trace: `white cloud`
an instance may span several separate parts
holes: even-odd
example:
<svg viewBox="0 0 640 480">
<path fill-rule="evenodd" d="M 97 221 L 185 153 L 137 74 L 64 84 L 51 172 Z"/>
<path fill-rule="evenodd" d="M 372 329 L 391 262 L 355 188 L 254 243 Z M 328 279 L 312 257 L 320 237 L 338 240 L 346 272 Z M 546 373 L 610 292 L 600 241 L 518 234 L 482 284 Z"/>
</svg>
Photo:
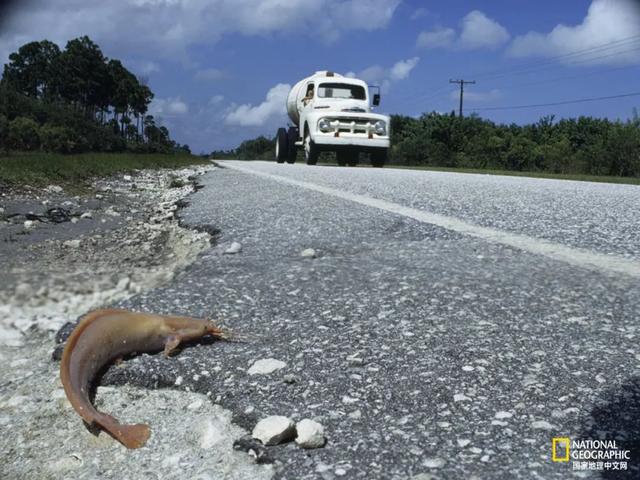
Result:
<svg viewBox="0 0 640 480">
<path fill-rule="evenodd" d="M 292 87 L 288 84 L 278 84 L 269 90 L 264 101 L 260 104 L 256 106 L 249 104 L 245 104 L 238 106 L 233 106 L 225 117 L 225 123 L 229 125 L 250 126 L 263 126 L 270 120 L 279 117 L 283 117 L 286 112 L 286 108 L 285 103 L 289 92 Z"/>
<path fill-rule="evenodd" d="M 218 80 L 224 77 L 224 73 L 220 69 L 212 68 L 208 68 L 206 69 L 198 70 L 195 75 L 195 78 L 199 80 L 209 81 L 213 81 Z"/>
<path fill-rule="evenodd" d="M 161 71 L 160 66 L 155 62 L 148 60 L 142 60 L 140 61 L 133 61 L 130 66 L 132 71 L 140 75 L 148 75 L 159 72 Z M 124 62 L 128 64 L 130 62 Z"/>
<path fill-rule="evenodd" d="M 428 16 L 430 12 L 429 11 L 428 9 L 421 7 L 415 10 L 410 17 L 411 20 L 415 20 Z"/>
<path fill-rule="evenodd" d="M 108 55 L 126 52 L 134 54 L 153 54 L 161 58 L 182 59 L 189 46 L 200 44 L 214 44 L 225 34 L 262 35 L 294 33 L 330 41 L 337 39 L 346 31 L 359 30 L 370 31 L 386 27 L 401 0 L 318 0 L 311 2 L 307 0 L 134 0 L 103 1 L 99 0 L 59 0 L 52 2 L 45 0 L 32 0 L 14 9 L 4 23 L 0 36 L 0 61 L 5 60 L 10 52 L 28 41 L 46 38 L 63 46 L 70 39 L 86 34 L 103 47 Z"/>
<path fill-rule="evenodd" d="M 456 31 L 450 28 L 438 28 L 431 31 L 424 31 L 419 34 L 416 41 L 416 46 L 420 48 L 437 48 L 448 47 L 452 45 L 456 37 Z"/>
<path fill-rule="evenodd" d="M 640 8 L 634 0 L 593 0 L 581 24 L 573 26 L 559 24 L 548 33 L 530 32 L 525 35 L 516 37 L 508 50 L 509 55 L 516 57 L 538 56 L 543 57 L 560 56 L 580 51 L 585 53 L 564 58 L 565 63 L 590 64 L 611 64 L 615 65 L 640 63 L 639 38 L 637 37 L 640 32 Z M 611 44 L 604 48 L 600 48 L 588 54 L 585 50 L 597 48 L 607 44 Z M 636 39 L 628 39 L 635 35 Z"/>
<path fill-rule="evenodd" d="M 462 22 L 462 30 L 458 41 L 461 48 L 466 49 L 495 48 L 505 43 L 509 40 L 510 36 L 507 30 L 495 20 L 491 19 L 478 10 L 474 10 L 465 16 Z"/>
<path fill-rule="evenodd" d="M 464 103 L 471 103 L 480 104 L 490 102 L 498 99 L 502 97 L 502 93 L 499 89 L 495 89 L 488 91 L 477 91 L 470 89 L 465 89 L 464 94 Z M 459 100 L 460 90 L 455 88 L 450 94 L 450 98 L 454 100 Z"/>
<path fill-rule="evenodd" d="M 383 93 L 387 93 L 390 89 L 392 83 L 398 81 L 406 79 L 419 62 L 420 57 L 413 57 L 408 59 L 399 61 L 389 68 L 385 68 L 379 65 L 373 65 L 357 73 L 349 72 L 344 76 L 360 78 L 370 85 L 376 85 L 380 86 Z"/>
<path fill-rule="evenodd" d="M 389 74 L 389 78 L 392 80 L 402 80 L 407 78 L 420 60 L 419 57 L 413 57 L 406 60 L 399 61 L 391 67 Z"/>
<path fill-rule="evenodd" d="M 209 101 L 209 105 L 217 105 L 223 102 L 225 97 L 223 95 L 219 95 L 219 94 L 211 97 Z"/>
<path fill-rule="evenodd" d="M 510 35 L 506 28 L 480 11 L 476 10 L 470 12 L 462 19 L 460 33 L 456 38 L 456 31 L 451 28 L 444 28 L 440 27 L 430 31 L 424 31 L 419 34 L 416 41 L 416 46 L 422 48 L 454 48 L 463 50 L 492 49 L 496 48 L 504 44 L 510 39 Z"/>
<path fill-rule="evenodd" d="M 149 108 L 149 112 L 156 117 L 162 117 L 181 116 L 186 114 L 190 111 L 188 105 L 178 97 L 176 98 L 154 98 Z"/>
</svg>

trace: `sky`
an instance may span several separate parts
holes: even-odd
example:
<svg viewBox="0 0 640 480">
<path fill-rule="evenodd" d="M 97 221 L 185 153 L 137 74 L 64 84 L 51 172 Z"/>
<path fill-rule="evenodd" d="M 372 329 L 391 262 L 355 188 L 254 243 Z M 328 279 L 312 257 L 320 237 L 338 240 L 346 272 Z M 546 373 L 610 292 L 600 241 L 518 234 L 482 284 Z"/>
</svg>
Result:
<svg viewBox="0 0 640 480">
<path fill-rule="evenodd" d="M 6 3 L 0 11 L 0 63 L 7 63 L 9 54 L 28 41 L 47 39 L 64 46 L 68 40 L 87 34 L 108 57 L 121 59 L 132 72 L 147 79 L 156 96 L 149 110 L 169 130 L 176 141 L 190 145 L 195 153 L 234 148 L 243 140 L 262 135 L 273 137 L 278 127 L 287 125 L 285 102 L 290 86 L 319 69 L 354 75 L 382 88 L 381 113 L 417 116 L 427 111 L 450 112 L 458 109 L 459 87 L 448 82 L 452 79 L 476 80 L 475 84 L 465 85 L 465 114 L 475 113 L 499 123 L 530 123 L 552 113 L 557 119 L 582 115 L 627 120 L 636 106 L 640 111 L 640 95 L 594 101 L 538 107 L 526 106 L 640 93 L 640 0 L 459 0 L 446 2 L 431 0 L 116 0 L 24 0 Z"/>
</svg>

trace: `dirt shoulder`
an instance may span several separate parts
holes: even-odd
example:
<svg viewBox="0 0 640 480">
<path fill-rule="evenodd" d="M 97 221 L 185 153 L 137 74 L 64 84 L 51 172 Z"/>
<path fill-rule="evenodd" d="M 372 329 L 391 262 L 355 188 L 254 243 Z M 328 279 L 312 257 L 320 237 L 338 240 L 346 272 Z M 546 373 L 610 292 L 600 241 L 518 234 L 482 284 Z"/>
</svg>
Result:
<svg viewBox="0 0 640 480">
<path fill-rule="evenodd" d="M 189 265 L 216 240 L 208 233 L 183 228 L 175 214 L 198 186 L 198 177 L 216 167 L 198 166 L 175 170 L 143 171 L 96 181 L 92 195 L 72 196 L 54 186 L 35 192 L 5 192 L 0 195 L 0 318 L 0 360 L 6 368 L 0 369 L 0 428 L 5 434 L 0 437 L 0 468 L 9 479 L 44 478 L 131 478 L 160 479 L 193 477 L 198 479 L 229 478 L 270 478 L 273 472 L 270 465 L 258 465 L 250 455 L 233 449 L 233 442 L 247 433 L 231 422 L 231 413 L 214 404 L 207 395 L 169 390 L 147 390 L 130 387 L 100 387 L 96 399 L 99 408 L 115 413 L 121 420 L 150 423 L 153 436 L 144 448 L 131 452 L 104 434 L 95 437 L 85 428 L 65 397 L 58 375 L 59 364 L 51 359 L 55 344 L 55 332 L 64 324 L 95 308 L 111 304 L 167 282 Z"/>
</svg>

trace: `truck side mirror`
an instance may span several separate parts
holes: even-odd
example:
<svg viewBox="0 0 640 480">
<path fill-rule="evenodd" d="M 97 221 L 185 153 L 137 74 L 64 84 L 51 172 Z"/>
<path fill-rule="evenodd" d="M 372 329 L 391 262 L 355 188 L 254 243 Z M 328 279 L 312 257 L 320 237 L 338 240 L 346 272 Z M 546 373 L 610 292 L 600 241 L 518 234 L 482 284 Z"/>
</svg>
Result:
<svg viewBox="0 0 640 480">
<path fill-rule="evenodd" d="M 373 106 L 379 106 L 381 97 L 379 93 L 377 93 L 373 95 L 373 99 L 372 102 Z"/>
</svg>

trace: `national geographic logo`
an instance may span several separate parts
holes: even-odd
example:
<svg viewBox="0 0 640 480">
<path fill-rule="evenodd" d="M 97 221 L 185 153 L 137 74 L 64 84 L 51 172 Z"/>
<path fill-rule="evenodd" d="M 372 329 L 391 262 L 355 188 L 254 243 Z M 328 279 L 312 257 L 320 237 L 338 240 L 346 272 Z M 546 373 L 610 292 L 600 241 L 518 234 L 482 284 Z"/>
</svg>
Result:
<svg viewBox="0 0 640 480">
<path fill-rule="evenodd" d="M 572 440 L 568 437 L 554 437 L 552 440 L 552 451 L 551 460 L 555 463 L 567 463 L 571 462 L 573 470 L 592 470 L 599 471 L 616 470 L 625 471 L 629 469 L 630 454 L 630 450 L 620 448 L 617 444 L 615 440 L 594 440 L 588 439 Z"/>
<path fill-rule="evenodd" d="M 556 437 L 552 439 L 552 462 L 568 462 L 570 457 L 570 446 L 571 440 L 567 437 Z"/>
</svg>

